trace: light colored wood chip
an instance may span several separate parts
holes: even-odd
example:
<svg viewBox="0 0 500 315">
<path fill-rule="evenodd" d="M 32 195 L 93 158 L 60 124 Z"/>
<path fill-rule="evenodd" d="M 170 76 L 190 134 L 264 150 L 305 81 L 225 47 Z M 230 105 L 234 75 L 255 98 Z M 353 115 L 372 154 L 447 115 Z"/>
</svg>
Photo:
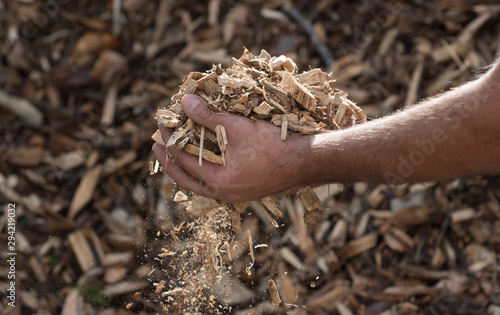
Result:
<svg viewBox="0 0 500 315">
<path fill-rule="evenodd" d="M 209 162 L 222 165 L 223 163 L 222 157 L 209 150 L 203 149 L 202 154 L 203 159 L 204 159 Z M 198 156 L 199 152 L 199 147 L 197 147 L 193 145 L 188 143 L 184 148 L 185 151 L 193 155 Z"/>
<path fill-rule="evenodd" d="M 316 99 L 313 94 L 300 83 L 296 79 L 292 74 L 288 72 L 284 72 L 283 78 L 281 83 L 281 87 L 291 93 L 292 97 L 300 104 L 305 108 L 310 111 L 316 111 Z"/>
<path fill-rule="evenodd" d="M 468 221 L 474 218 L 474 217 L 477 213 L 475 209 L 471 208 L 465 208 L 463 209 L 457 210 L 451 213 L 451 219 L 452 223 L 457 223 L 461 222 Z"/>
<path fill-rule="evenodd" d="M 279 226 L 277 222 L 275 220 L 269 213 L 263 205 L 259 202 L 256 202 L 253 204 L 257 205 L 258 208 L 264 215 L 269 221 L 272 225 L 273 227 L 278 228 Z"/>
<path fill-rule="evenodd" d="M 107 91 L 107 93 L 104 102 L 102 114 L 100 124 L 101 122 L 101 125 L 106 127 L 110 125 L 114 120 L 115 113 L 116 109 L 116 102 L 118 94 L 119 87 L 119 83 L 116 83 L 111 85 L 111 86 Z"/>
<path fill-rule="evenodd" d="M 189 197 L 181 191 L 178 191 L 174 196 L 174 202 L 179 203 L 189 201 Z"/>
<path fill-rule="evenodd" d="M 203 147 L 205 136 L 205 128 L 203 125 L 201 128 L 200 137 L 200 141 L 199 154 L 198 152 L 199 158 L 199 166 L 202 166 L 203 154 Z"/>
<path fill-rule="evenodd" d="M 341 247 L 345 245 L 345 241 L 347 236 L 347 224 L 346 220 L 343 219 L 339 219 L 335 224 L 335 226 L 330 235 L 329 235 L 327 239 L 329 243 L 333 247 Z"/>
<path fill-rule="evenodd" d="M 145 288 L 150 285 L 150 281 L 134 281 L 132 282 L 128 280 L 124 280 L 115 284 L 112 284 L 107 286 L 103 288 L 102 294 L 109 297 L 112 297 L 141 290 Z"/>
<path fill-rule="evenodd" d="M 287 135 L 288 131 L 288 122 L 287 120 L 283 120 L 281 124 L 281 139 L 282 141 L 286 140 Z"/>
<path fill-rule="evenodd" d="M 152 136 L 151 138 L 156 142 L 154 143 L 157 143 L 161 145 L 165 145 L 165 144 L 162 138 L 160 130 L 157 130 Z"/>
<path fill-rule="evenodd" d="M 253 109 L 254 112 L 260 115 L 268 116 L 270 113 L 273 109 L 274 108 L 265 101 L 263 101 L 260 105 L 254 108 Z"/>
<path fill-rule="evenodd" d="M 276 203 L 274 200 L 271 196 L 267 196 L 260 200 L 264 205 L 275 217 L 280 218 L 284 215 L 283 214 L 279 208 L 278 208 Z"/>
<path fill-rule="evenodd" d="M 283 55 L 276 57 L 272 57 L 269 62 L 272 70 L 274 71 L 285 70 L 292 73 L 296 70 L 297 67 L 295 63 L 289 58 Z"/>
<path fill-rule="evenodd" d="M 317 68 L 302 73 L 295 76 L 296 79 L 302 84 L 306 84 L 310 86 L 315 86 L 323 84 L 323 83 L 328 81 L 329 77 L 329 75 L 318 68 Z"/>
<path fill-rule="evenodd" d="M 168 147 L 175 144 L 184 137 L 185 137 L 188 132 L 189 131 L 185 128 L 179 128 L 174 131 L 168 140 L 166 144 L 167 148 Z"/>
<path fill-rule="evenodd" d="M 69 234 L 68 239 L 72 249 L 76 257 L 80 267 L 84 272 L 98 265 L 97 261 L 89 244 L 86 238 L 83 233 L 79 230 Z"/>
<path fill-rule="evenodd" d="M 102 171 L 102 165 L 98 165 L 95 167 L 87 171 L 82 178 L 76 190 L 70 205 L 68 216 L 72 220 L 83 208 L 92 198 L 93 195 Z"/>
<path fill-rule="evenodd" d="M 176 128 L 181 122 L 181 116 L 176 113 L 170 109 L 158 109 L 155 115 L 155 119 L 161 124 L 165 127 L 170 128 Z"/>
<path fill-rule="evenodd" d="M 365 236 L 349 242 L 342 248 L 338 249 L 338 257 L 345 259 L 349 259 L 373 248 L 377 245 L 378 234 L 374 232 L 366 235 Z"/>
<path fill-rule="evenodd" d="M 69 292 L 66 297 L 64 303 L 61 313 L 63 315 L 67 315 L 82 314 L 85 312 L 84 309 L 84 301 L 83 296 L 78 288 L 74 288 L 69 291 Z"/>
<path fill-rule="evenodd" d="M 233 206 L 235 210 L 239 213 L 244 213 L 246 209 L 250 206 L 251 202 L 244 202 L 242 203 L 233 203 Z"/>
<path fill-rule="evenodd" d="M 301 200 L 306 210 L 311 211 L 321 206 L 321 201 L 316 194 L 313 189 L 309 186 L 305 186 L 305 187 L 300 188 L 298 192 L 297 193 Z"/>
<path fill-rule="evenodd" d="M 137 152 L 134 150 L 130 150 L 120 154 L 118 158 L 115 158 L 111 157 L 107 158 L 103 166 L 102 173 L 104 176 L 109 175 L 114 173 L 121 168 L 135 161 L 137 157 Z"/>
<path fill-rule="evenodd" d="M 10 95 L 3 91 L 0 91 L 0 108 L 5 109 L 13 113 L 17 116 L 21 118 L 24 122 L 33 127 L 38 128 L 42 125 L 43 121 L 43 113 L 39 109 L 26 99 Z"/>
<path fill-rule="evenodd" d="M 303 262 L 287 247 L 282 247 L 279 252 L 282 257 L 291 265 L 298 270 L 304 270 L 305 266 Z"/>
</svg>

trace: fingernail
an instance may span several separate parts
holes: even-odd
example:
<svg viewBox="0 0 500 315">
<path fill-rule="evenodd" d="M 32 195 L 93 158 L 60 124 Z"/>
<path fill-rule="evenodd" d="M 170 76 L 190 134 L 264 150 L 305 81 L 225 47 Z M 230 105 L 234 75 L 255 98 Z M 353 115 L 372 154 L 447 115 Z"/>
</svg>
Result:
<svg viewBox="0 0 500 315">
<path fill-rule="evenodd" d="M 192 94 L 188 94 L 187 96 L 186 94 L 185 103 L 186 109 L 191 110 L 193 110 L 200 104 L 201 100 L 198 96 Z"/>
</svg>

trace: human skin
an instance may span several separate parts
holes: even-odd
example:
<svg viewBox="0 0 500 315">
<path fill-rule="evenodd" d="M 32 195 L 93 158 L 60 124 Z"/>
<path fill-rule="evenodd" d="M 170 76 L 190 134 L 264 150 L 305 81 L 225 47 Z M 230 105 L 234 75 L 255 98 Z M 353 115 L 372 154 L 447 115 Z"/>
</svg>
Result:
<svg viewBox="0 0 500 315">
<path fill-rule="evenodd" d="M 228 142 L 225 157 L 226 165 L 218 165 L 206 161 L 200 166 L 197 157 L 171 146 L 167 149 L 173 158 L 166 164 L 165 147 L 155 143 L 153 148 L 161 165 L 166 166 L 166 171 L 179 186 L 201 195 L 229 202 L 238 202 L 256 200 L 271 194 L 307 185 L 316 185 L 335 182 L 347 183 L 363 181 L 393 183 L 448 179 L 500 172 L 500 67 L 497 63 L 482 77 L 460 87 L 391 115 L 343 130 L 314 135 L 305 135 L 289 132 L 285 141 L 280 140 L 280 128 L 266 121 L 252 121 L 247 118 L 222 111 L 218 112 L 211 111 L 204 100 L 194 95 L 185 95 L 181 103 L 184 111 L 193 121 L 212 130 L 219 124 L 225 126 Z M 165 144 L 172 133 L 172 130 L 159 126 Z M 188 177 L 182 169 L 193 176 Z"/>
</svg>

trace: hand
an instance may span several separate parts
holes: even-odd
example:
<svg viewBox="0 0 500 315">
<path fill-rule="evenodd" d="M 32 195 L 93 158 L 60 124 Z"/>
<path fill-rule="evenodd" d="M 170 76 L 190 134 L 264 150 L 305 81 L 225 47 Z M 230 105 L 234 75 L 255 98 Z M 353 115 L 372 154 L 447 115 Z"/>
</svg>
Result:
<svg viewBox="0 0 500 315">
<path fill-rule="evenodd" d="M 209 109 L 206 101 L 195 95 L 185 95 L 181 101 L 182 107 L 187 116 L 197 123 L 213 131 L 218 124 L 225 127 L 228 143 L 225 153 L 226 165 L 217 165 L 204 160 L 200 167 L 198 157 L 177 149 L 173 145 L 167 148 L 172 157 L 165 170 L 180 187 L 205 196 L 229 202 L 240 202 L 260 199 L 263 197 L 305 184 L 300 172 L 304 167 L 303 163 L 306 152 L 305 148 L 309 147 L 312 137 L 289 132 L 285 141 L 280 140 L 281 129 L 270 123 L 262 120 L 251 121 L 250 119 L 223 111 L 215 112 Z M 155 143 L 153 148 L 161 165 L 165 167 L 166 162 L 165 147 Z M 160 126 L 161 135 L 166 144 L 172 133 L 170 129 Z M 183 170 L 194 177 L 190 178 Z"/>
</svg>

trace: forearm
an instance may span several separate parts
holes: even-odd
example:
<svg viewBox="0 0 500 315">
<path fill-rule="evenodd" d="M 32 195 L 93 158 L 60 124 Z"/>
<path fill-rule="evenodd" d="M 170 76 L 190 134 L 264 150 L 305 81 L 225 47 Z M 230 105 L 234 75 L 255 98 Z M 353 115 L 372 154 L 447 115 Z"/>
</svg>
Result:
<svg viewBox="0 0 500 315">
<path fill-rule="evenodd" d="M 345 130 L 316 136 L 302 145 L 307 148 L 299 151 L 303 181 L 314 184 L 332 182 L 377 181 L 393 182 L 433 180 L 475 175 L 500 171 L 500 146 L 497 139 L 500 134 L 500 95 L 500 70 L 498 66 L 480 79 L 406 110 L 393 115 Z"/>
</svg>

